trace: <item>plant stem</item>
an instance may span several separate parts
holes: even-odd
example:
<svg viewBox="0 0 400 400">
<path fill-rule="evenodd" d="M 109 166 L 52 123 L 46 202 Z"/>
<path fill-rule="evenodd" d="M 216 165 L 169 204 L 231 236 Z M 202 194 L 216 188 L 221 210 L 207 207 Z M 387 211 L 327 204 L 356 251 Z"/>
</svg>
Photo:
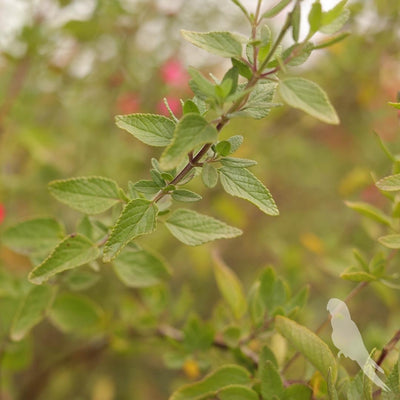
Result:
<svg viewBox="0 0 400 400">
<path fill-rule="evenodd" d="M 376 363 L 376 364 L 380 366 L 383 362 L 391 350 L 393 350 L 393 349 L 400 340 L 400 330 L 398 330 L 394 335 L 390 341 L 385 345 Z"/>
</svg>

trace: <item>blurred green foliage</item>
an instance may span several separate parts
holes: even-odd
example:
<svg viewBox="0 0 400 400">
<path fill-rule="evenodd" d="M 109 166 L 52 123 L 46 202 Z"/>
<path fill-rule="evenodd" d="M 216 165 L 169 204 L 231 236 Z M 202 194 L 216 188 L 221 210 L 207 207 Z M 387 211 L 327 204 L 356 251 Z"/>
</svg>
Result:
<svg viewBox="0 0 400 400">
<path fill-rule="evenodd" d="M 36 327 L 31 338 L 8 345 L 7 337 L 21 293 L 28 293 L 29 260 L 4 247 L 0 246 L 0 334 L 2 390 L 11 398 L 30 399 L 164 399 L 180 384 L 200 376 L 200 372 L 225 362 L 224 355 L 214 349 L 211 360 L 202 355 L 202 346 L 206 346 L 210 336 L 205 325 L 199 337 L 191 338 L 191 331 L 199 332 L 195 316 L 182 325 L 193 310 L 205 320 L 210 319 L 213 306 L 220 298 L 213 276 L 211 250 L 217 248 L 248 289 L 263 267 L 272 264 L 296 292 L 306 284 L 310 286 L 309 305 L 301 312 L 301 322 L 313 330 L 326 318 L 325 304 L 330 297 L 345 297 L 355 285 L 338 277 L 353 261 L 352 249 L 357 246 L 369 260 L 382 247 L 374 240 L 386 232 L 378 223 L 362 219 L 345 205 L 344 200 L 365 201 L 379 208 L 386 206 L 385 199 L 374 186 L 374 178 L 389 175 L 388 161 L 373 132 L 377 132 L 395 154 L 400 148 L 398 117 L 386 101 L 395 101 L 400 85 L 399 67 L 400 45 L 398 29 L 400 10 L 399 2 L 375 0 L 351 2 L 350 37 L 313 59 L 305 74 L 325 87 L 341 119 L 341 126 L 328 126 L 288 107 L 275 110 L 267 120 L 236 119 L 223 132 L 227 137 L 240 133 L 247 138 L 238 155 L 259 161 L 253 170 L 270 188 L 280 209 L 280 217 L 265 217 L 255 208 L 237 199 L 228 198 L 219 188 L 208 190 L 198 210 L 221 217 L 246 232 L 241 237 L 196 248 L 183 247 L 161 229 L 143 242 L 165 256 L 173 273 L 168 289 L 133 290 L 123 287 L 107 266 L 101 266 L 101 279 L 93 279 L 91 268 L 85 267 L 82 276 L 66 275 L 63 297 L 59 297 L 56 309 L 62 309 L 65 296 L 74 296 L 76 307 L 86 307 L 86 321 L 61 320 L 53 310 L 50 321 Z M 148 179 L 148 161 L 159 152 L 142 144 L 115 126 L 114 115 L 135 112 L 163 112 L 162 97 L 169 98 L 171 107 L 178 99 L 191 96 L 185 78 L 168 80 L 168 67 L 175 71 L 183 64 L 200 66 L 218 75 L 222 69 L 214 59 L 203 59 L 199 49 L 187 50 L 178 35 L 179 29 L 208 30 L 220 25 L 227 29 L 243 31 L 239 10 L 222 12 L 218 2 L 179 2 L 179 6 L 166 7 L 162 1 L 101 1 L 84 2 L 89 10 L 79 19 L 74 18 L 78 1 L 51 1 L 41 6 L 28 6 L 21 28 L 0 53 L 0 203 L 6 212 L 0 230 L 27 218 L 60 215 L 70 230 L 79 223 L 78 214 L 53 200 L 46 189 L 50 180 L 86 175 L 104 175 L 123 184 L 129 180 Z M 352 315 L 356 317 L 368 348 L 383 348 L 400 324 L 398 292 L 371 283 L 352 300 Z M 172 350 L 162 356 L 168 346 L 156 337 L 145 337 L 163 315 L 168 299 L 173 299 L 173 322 L 186 333 L 186 346 L 197 351 L 196 360 Z M 101 336 L 87 352 L 85 344 L 94 342 L 87 334 L 96 323 L 114 333 L 109 352 Z M 274 335 L 275 357 L 285 357 L 286 348 L 281 337 Z M 191 188 L 203 195 L 206 191 L 200 183 L 193 182 Z M 214 311 L 224 321 L 224 311 L 221 304 Z M 229 340 L 235 341 L 234 329 L 224 333 Z M 308 368 L 303 360 L 297 360 L 294 368 Z M 123 329 L 130 324 L 134 335 L 128 336 Z M 312 380 L 317 388 L 322 379 L 315 375 Z M 399 256 L 395 254 L 392 264 L 394 270 Z M 75 334 L 65 335 L 71 327 Z M 329 341 L 327 329 L 322 335 Z"/>
</svg>

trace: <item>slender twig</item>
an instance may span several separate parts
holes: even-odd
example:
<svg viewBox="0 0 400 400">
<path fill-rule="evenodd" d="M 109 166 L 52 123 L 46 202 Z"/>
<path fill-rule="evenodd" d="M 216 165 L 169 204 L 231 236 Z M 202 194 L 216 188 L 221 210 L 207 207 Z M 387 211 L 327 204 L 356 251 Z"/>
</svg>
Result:
<svg viewBox="0 0 400 400">
<path fill-rule="evenodd" d="M 397 344 L 400 340 L 400 330 L 398 330 L 394 335 L 390 341 L 385 345 L 376 363 L 377 365 L 381 365 L 389 353 L 391 351 L 392 351 Z"/>
</svg>

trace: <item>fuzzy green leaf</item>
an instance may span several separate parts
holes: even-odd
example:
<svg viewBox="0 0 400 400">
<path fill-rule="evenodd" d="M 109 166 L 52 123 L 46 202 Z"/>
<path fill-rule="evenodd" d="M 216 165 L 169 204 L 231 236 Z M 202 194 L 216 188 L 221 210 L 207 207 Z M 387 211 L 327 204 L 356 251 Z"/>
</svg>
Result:
<svg viewBox="0 0 400 400">
<path fill-rule="evenodd" d="M 376 221 L 388 226 L 391 226 L 391 219 L 384 213 L 379 209 L 367 203 L 361 202 L 354 202 L 346 201 L 345 203 L 348 207 L 369 218 Z"/>
<path fill-rule="evenodd" d="M 303 354 L 323 375 L 326 379 L 328 377 L 329 369 L 331 367 L 332 375 L 332 381 L 335 382 L 337 375 L 337 369 L 336 360 L 334 356 L 326 343 L 321 340 L 317 335 L 305 327 L 283 316 L 277 316 L 275 319 L 275 327 L 292 345 L 295 349 Z"/>
<path fill-rule="evenodd" d="M 358 282 L 368 282 L 375 281 L 377 278 L 373 275 L 367 272 L 359 270 L 354 270 L 350 268 L 350 269 L 346 270 L 342 273 L 340 275 L 341 278 L 346 280 Z"/>
<path fill-rule="evenodd" d="M 4 232 L 1 239 L 3 244 L 18 253 L 24 254 L 28 255 L 32 253 L 44 253 L 53 249 L 58 244 L 65 234 L 63 227 L 55 220 L 51 218 L 39 218 L 37 219 L 25 221 L 9 228 Z"/>
<path fill-rule="evenodd" d="M 213 142 L 216 140 L 218 133 L 215 127 L 208 122 L 201 116 L 198 114 L 190 113 L 185 115 L 184 115 L 177 125 L 174 134 L 172 142 L 165 150 L 160 159 L 160 163 L 161 167 L 167 170 L 177 167 L 182 160 L 186 157 L 188 153 L 196 147 L 203 144 Z"/>
<path fill-rule="evenodd" d="M 199 99 L 206 100 L 209 98 L 215 98 L 215 85 L 207 79 L 197 70 L 189 66 L 188 72 L 192 78 L 189 83 L 190 87 L 194 93 Z M 185 112 L 185 114 L 189 114 L 189 112 Z M 198 113 L 197 111 L 193 113 Z"/>
<path fill-rule="evenodd" d="M 223 389 L 232 385 L 250 385 L 251 381 L 250 374 L 246 369 L 235 365 L 225 365 L 215 370 L 199 381 L 182 387 L 173 393 L 169 400 L 198 400 L 207 399 L 214 396 Z"/>
<path fill-rule="evenodd" d="M 235 168 L 224 166 L 219 171 L 222 185 L 225 191 L 233 196 L 236 196 L 249 201 L 254 204 L 264 212 L 269 215 L 278 215 L 279 213 L 278 209 L 268 189 L 249 171 L 243 168 Z"/>
<path fill-rule="evenodd" d="M 242 234 L 241 230 L 230 226 L 223 222 L 206 215 L 201 214 L 187 209 L 178 209 L 172 213 L 165 223 L 169 231 L 180 241 L 188 245 L 194 246 L 218 239 L 225 238 L 232 238 Z"/>
<path fill-rule="evenodd" d="M 46 281 L 51 277 L 63 271 L 75 268 L 94 260 L 99 257 L 99 249 L 86 237 L 80 234 L 75 234 L 66 237 L 41 264 L 31 271 L 28 278 L 33 284 L 41 284 Z"/>
<path fill-rule="evenodd" d="M 211 188 L 215 187 L 218 181 L 218 173 L 215 167 L 208 163 L 205 163 L 203 166 L 201 176 L 203 182 L 206 187 Z"/>
<path fill-rule="evenodd" d="M 340 30 L 348 20 L 350 16 L 350 10 L 343 7 L 343 1 L 339 3 L 332 9 L 327 12 L 323 13 L 322 20 L 322 25 L 319 30 L 326 34 L 333 34 Z"/>
<path fill-rule="evenodd" d="M 393 234 L 389 235 L 383 236 L 378 239 L 379 242 L 386 247 L 393 249 L 400 249 L 400 234 Z"/>
<path fill-rule="evenodd" d="M 116 182 L 110 179 L 102 177 L 81 177 L 62 180 L 57 180 L 49 183 L 48 187 L 51 194 L 58 200 L 74 209 L 87 214 L 96 214 L 104 212 L 115 204 L 120 201 L 119 192 L 119 188 Z"/>
<path fill-rule="evenodd" d="M 215 256 L 214 259 L 215 268 L 214 271 L 218 287 L 224 298 L 231 308 L 236 318 L 239 319 L 243 316 L 247 309 L 247 304 L 246 299 L 244 295 L 243 288 L 241 282 L 236 275 L 219 257 Z"/>
<path fill-rule="evenodd" d="M 339 124 L 339 119 L 335 110 L 330 102 L 326 93 L 315 83 L 303 78 L 294 77 L 281 80 L 279 84 L 279 91 L 282 98 L 288 105 L 301 110 L 311 115 L 320 120 L 330 124 Z"/>
<path fill-rule="evenodd" d="M 222 165 L 225 166 L 233 168 L 241 168 L 250 167 L 255 165 L 258 163 L 254 160 L 244 159 L 240 158 L 228 157 L 224 157 L 220 159 Z"/>
<path fill-rule="evenodd" d="M 234 57 L 240 57 L 242 53 L 242 45 L 237 36 L 229 32 L 196 32 L 192 31 L 182 30 L 181 32 L 184 38 L 196 46 L 202 48 L 210 53 L 229 58 Z"/>
<path fill-rule="evenodd" d="M 103 261 L 108 262 L 118 255 L 119 252 L 132 240 L 139 236 L 153 232 L 156 226 L 157 208 L 155 204 L 147 200 L 141 199 L 134 199 L 127 204 L 123 210 L 117 222 L 114 226 L 109 238 L 104 247 Z"/>
<path fill-rule="evenodd" d="M 271 8 L 266 11 L 262 16 L 262 18 L 271 18 L 279 14 L 292 0 L 281 0 L 281 1 Z"/>
<path fill-rule="evenodd" d="M 25 337 L 28 332 L 44 318 L 48 308 L 50 305 L 54 295 L 54 291 L 52 287 L 48 286 L 35 286 L 29 291 L 16 314 L 13 321 L 10 334 L 12 340 L 18 341 Z"/>
<path fill-rule="evenodd" d="M 223 400 L 259 400 L 259 397 L 257 393 L 251 389 L 245 386 L 241 385 L 231 385 L 218 391 L 218 399 Z"/>
<path fill-rule="evenodd" d="M 309 387 L 304 385 L 298 384 L 293 384 L 286 388 L 285 389 L 280 399 L 283 400 L 310 400 L 312 397 L 312 389 Z"/>
<path fill-rule="evenodd" d="M 126 285 L 132 288 L 153 286 L 160 283 L 169 278 L 170 274 L 169 270 L 163 260 L 157 256 L 145 250 L 139 248 L 136 250 L 130 249 L 121 253 L 118 257 L 113 260 L 113 265 L 115 272 L 122 282 Z"/>
<path fill-rule="evenodd" d="M 171 141 L 175 127 L 175 123 L 170 119 L 161 115 L 147 114 L 139 114 L 117 115 L 115 118 L 117 126 L 125 130 L 147 145 L 159 147 L 163 147 L 169 145 Z"/>
<path fill-rule="evenodd" d="M 400 190 L 400 174 L 396 174 L 394 175 L 388 176 L 376 182 L 376 186 L 381 190 L 388 191 L 396 191 Z"/>
<path fill-rule="evenodd" d="M 259 368 L 259 372 L 261 383 L 261 394 L 263 399 L 267 400 L 271 398 L 275 395 L 280 397 L 283 392 L 283 384 L 279 373 L 274 365 L 270 360 L 266 360 L 263 364 L 260 364 Z"/>
<path fill-rule="evenodd" d="M 101 318 L 101 310 L 92 300 L 85 296 L 68 293 L 63 293 L 56 298 L 49 312 L 49 317 L 53 324 L 64 332 L 84 333 L 91 332 L 99 325 Z"/>
<path fill-rule="evenodd" d="M 184 189 L 178 189 L 173 191 L 171 196 L 175 201 L 186 202 L 193 202 L 198 201 L 202 199 L 202 196 L 192 191 Z"/>
</svg>

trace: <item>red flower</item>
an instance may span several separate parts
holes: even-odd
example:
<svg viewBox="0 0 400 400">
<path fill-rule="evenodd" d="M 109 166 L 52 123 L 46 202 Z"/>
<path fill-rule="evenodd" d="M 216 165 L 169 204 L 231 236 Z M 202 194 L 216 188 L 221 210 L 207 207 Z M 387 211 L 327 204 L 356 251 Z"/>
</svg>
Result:
<svg viewBox="0 0 400 400">
<path fill-rule="evenodd" d="M 4 205 L 0 203 L 0 223 L 2 223 L 5 218 L 6 214 L 6 211 Z"/>
<path fill-rule="evenodd" d="M 171 59 L 166 62 L 160 69 L 162 81 L 171 86 L 178 87 L 182 87 L 186 85 L 188 81 L 188 74 L 179 61 L 175 59 Z"/>
</svg>

